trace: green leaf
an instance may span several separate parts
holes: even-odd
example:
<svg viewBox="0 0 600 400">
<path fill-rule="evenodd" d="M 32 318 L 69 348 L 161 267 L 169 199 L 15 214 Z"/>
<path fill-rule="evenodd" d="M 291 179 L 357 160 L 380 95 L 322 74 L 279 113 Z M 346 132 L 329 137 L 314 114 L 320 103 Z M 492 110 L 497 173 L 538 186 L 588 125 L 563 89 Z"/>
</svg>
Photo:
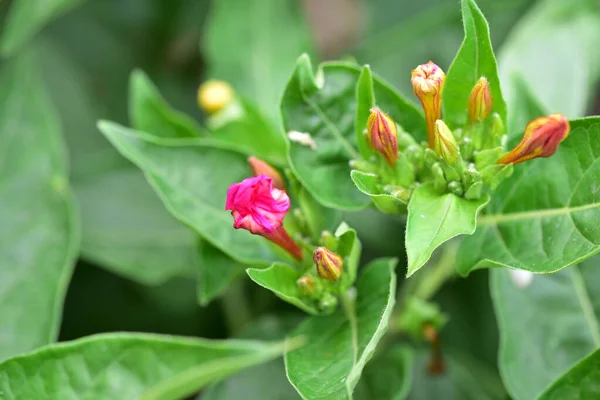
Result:
<svg viewBox="0 0 600 400">
<path fill-rule="evenodd" d="M 286 353 L 285 359 L 288 378 L 304 399 L 350 399 L 364 367 L 373 355 L 377 344 L 386 331 L 395 301 L 396 279 L 394 271 L 396 259 L 378 259 L 365 268 L 357 284 L 357 299 L 346 299 L 345 311 L 339 310 L 331 316 L 323 317 L 311 317 L 295 330 L 293 335 L 302 335 L 307 339 L 306 345 L 299 349 Z"/>
<path fill-rule="evenodd" d="M 405 399 L 408 395 L 412 381 L 412 375 L 413 353 L 410 348 L 402 346 L 396 346 L 391 349 L 381 354 L 377 354 L 373 360 L 367 365 L 363 372 L 362 377 L 356 388 L 354 396 L 357 399 L 371 400 L 376 399 L 399 400 Z"/>
<path fill-rule="evenodd" d="M 353 182 L 360 191 L 370 196 L 376 207 L 381 211 L 388 214 L 405 214 L 407 209 L 407 204 L 398 197 L 386 193 L 380 183 L 377 175 L 371 173 L 367 173 L 357 170 L 351 170 L 351 178 Z"/>
<path fill-rule="evenodd" d="M 357 106 L 355 97 L 356 85 L 361 70 L 355 65 L 346 63 L 328 63 L 321 65 L 315 76 L 308 56 L 304 55 L 298 60 L 293 74 L 284 92 L 281 104 L 282 119 L 289 146 L 289 160 L 294 173 L 310 193 L 325 206 L 349 210 L 356 210 L 366 207 L 369 202 L 369 198 L 356 189 L 350 177 L 349 160 L 361 158 L 356 141 L 356 130 L 365 127 L 355 127 Z M 379 79 L 374 78 L 374 92 L 378 101 L 377 105 L 385 111 L 409 132 L 418 137 L 424 136 L 425 126 L 422 115 L 416 107 L 404 99 Z M 304 140 L 295 137 L 303 134 Z"/>
<path fill-rule="evenodd" d="M 276 262 L 267 268 L 263 269 L 250 268 L 246 270 L 249 277 L 259 285 L 273 292 L 276 296 L 285 301 L 296 306 L 302 310 L 310 314 L 315 315 L 321 314 L 316 301 L 308 298 L 299 291 L 296 281 L 303 275 L 299 270 L 287 264 Z"/>
<path fill-rule="evenodd" d="M 474 0 L 462 0 L 461 5 L 465 34 L 464 40 L 453 62 L 449 69 L 443 92 L 442 100 L 444 119 L 451 128 L 458 128 L 467 123 L 467 104 L 470 93 L 474 85 L 480 77 L 484 76 L 488 79 L 493 99 L 492 112 L 497 112 L 506 124 L 506 105 L 503 98 L 499 80 L 496 61 L 490 39 L 489 27 L 484 16 Z"/>
<path fill-rule="evenodd" d="M 417 188 L 413 193 L 408 206 L 408 215 L 406 231 L 406 248 L 408 260 L 408 267 L 407 276 L 410 276 L 427 262 L 435 249 L 448 240 L 462 234 L 470 235 L 475 232 L 478 212 L 489 202 L 489 196 L 485 196 L 478 200 L 467 200 L 450 193 L 440 195 L 431 184 L 426 184 Z"/>
<path fill-rule="evenodd" d="M 129 334 L 121 333 L 96 335 L 74 341 L 48 346 L 37 351 L 9 359 L 0 364 L 0 391 L 6 400 L 19 399 L 106 399 L 111 398 L 134 399 L 177 399 L 189 396 L 211 382 L 221 379 L 242 369 L 265 362 L 280 355 L 283 349 L 283 344 L 254 341 L 218 341 L 146 334 Z"/>
<path fill-rule="evenodd" d="M 83 0 L 49 0 L 42 3 L 26 0 L 17 0 L 12 2 L 10 12 L 4 27 L 0 44 L 0 54 L 5 57 L 12 55 L 22 47 L 45 25 L 52 20 L 58 17 L 83 2 Z"/>
<path fill-rule="evenodd" d="M 373 78 L 370 66 L 366 65 L 362 67 L 356 86 L 356 106 L 355 129 L 357 146 L 363 158 L 368 159 L 374 152 L 369 143 L 365 132 L 371 108 L 376 106 L 376 102 L 373 84 Z"/>
<path fill-rule="evenodd" d="M 504 383 L 512 398 L 516 400 L 524 400 L 536 398 L 553 382 L 565 373 L 583 357 L 600 347 L 600 329 L 598 309 L 600 288 L 600 270 L 598 266 L 599 258 L 594 258 L 578 266 L 574 266 L 553 274 L 530 275 L 525 279 L 520 275 L 532 273 L 523 271 L 513 271 L 506 269 L 492 269 L 491 274 L 490 286 L 500 333 L 499 366 Z M 527 334 L 522 334 L 525 327 Z"/>
<path fill-rule="evenodd" d="M 0 220 L 2 224 L 0 246 L 0 320 L 5 321 L 0 327 L 0 359 L 44 345 L 55 340 L 58 335 L 63 301 L 77 256 L 80 238 L 80 228 L 77 208 L 68 181 L 67 156 L 61 136 L 61 130 L 57 114 L 49 98 L 37 67 L 41 60 L 28 51 L 4 66 L 1 72 L 0 91 L 0 157 L 2 164 L 0 171 Z"/>
<path fill-rule="evenodd" d="M 508 130 L 509 140 L 517 135 L 520 140 L 527 124 L 533 119 L 542 116 L 549 114 L 540 103 L 539 99 L 535 96 L 527 83 L 522 76 L 515 74 L 512 78 L 512 86 L 515 92 L 514 100 L 516 104 L 514 108 L 508 115 Z"/>
<path fill-rule="evenodd" d="M 217 297 L 223 294 L 230 284 L 244 273 L 246 266 L 232 259 L 224 253 L 205 241 L 200 241 L 199 246 L 198 275 L 198 283 L 197 292 L 200 305 L 205 306 Z"/>
<path fill-rule="evenodd" d="M 235 152 L 206 145 L 198 142 L 188 143 L 165 143 L 144 133 L 135 131 L 106 121 L 100 121 L 99 128 L 113 145 L 126 157 L 143 170 L 147 178 L 169 211 L 177 218 L 196 231 L 211 244 L 235 260 L 245 264 L 267 265 L 274 261 L 287 258 L 285 254 L 265 239 L 243 230 L 233 230 L 230 213 L 224 210 L 227 190 L 230 185 L 252 175 L 244 157 Z"/>
<path fill-rule="evenodd" d="M 207 58 L 210 77 L 228 81 L 239 94 L 246 98 L 251 99 L 275 121 L 278 117 L 276 105 L 298 54 L 312 50 L 309 27 L 303 18 L 300 4 L 293 0 L 251 0 L 240 3 L 236 0 L 218 0 L 213 2 L 202 44 L 203 52 Z"/>
<path fill-rule="evenodd" d="M 355 282 L 356 277 L 361 255 L 362 246 L 357 234 L 356 230 L 352 229 L 349 225 L 344 222 L 342 222 L 335 232 L 335 235 L 338 239 L 338 244 L 335 252 L 344 258 L 344 270 L 345 274 L 342 279 L 346 279 L 347 276 L 348 287 Z"/>
<path fill-rule="evenodd" d="M 534 272 L 553 272 L 578 263 L 600 251 L 600 162 L 600 118 L 589 118 L 570 122 L 572 131 L 553 156 L 547 159 L 536 159 L 516 166 L 514 175 L 497 189 L 488 208 L 489 214 L 481 217 L 478 222 L 478 228 L 474 235 L 464 240 L 459 251 L 457 270 L 465 275 L 474 269 L 499 266 L 528 270 Z"/>
<path fill-rule="evenodd" d="M 544 110 L 563 113 L 570 118 L 583 117 L 588 109 L 588 102 L 594 94 L 594 84 L 600 75 L 600 53 L 589 50 L 600 47 L 600 10 L 595 2 L 586 0 L 575 0 L 570 2 L 552 1 L 536 2 L 514 28 L 504 44 L 499 54 L 499 64 L 503 92 L 509 106 L 509 120 L 516 113 L 520 112 L 518 99 L 520 89 L 514 85 L 513 76 L 518 75 L 524 79 L 540 102 Z"/>
<path fill-rule="evenodd" d="M 600 349 L 581 361 L 564 375 L 552 384 L 537 400 L 560 400 L 564 399 L 577 400 L 582 400 L 600 398 L 600 388 L 598 384 L 600 377 Z"/>
<path fill-rule="evenodd" d="M 159 93 L 158 89 L 142 70 L 134 70 L 130 76 L 129 97 L 129 111 L 131 123 L 134 128 L 138 130 L 147 132 L 163 138 L 180 138 L 199 137 L 203 133 L 201 128 L 193 119 L 182 113 L 171 108 L 164 98 Z"/>
</svg>

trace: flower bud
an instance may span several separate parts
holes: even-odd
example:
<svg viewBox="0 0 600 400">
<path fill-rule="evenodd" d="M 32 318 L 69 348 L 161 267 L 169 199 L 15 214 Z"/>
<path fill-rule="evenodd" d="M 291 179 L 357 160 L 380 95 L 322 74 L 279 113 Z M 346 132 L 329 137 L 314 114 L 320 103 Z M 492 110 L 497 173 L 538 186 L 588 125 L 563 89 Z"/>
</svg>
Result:
<svg viewBox="0 0 600 400">
<path fill-rule="evenodd" d="M 469 122 L 471 123 L 484 120 L 489 116 L 492 108 L 493 102 L 489 84 L 485 77 L 481 77 L 474 86 L 471 91 L 467 106 Z"/>
<path fill-rule="evenodd" d="M 296 284 L 300 292 L 305 295 L 309 296 L 315 293 L 316 289 L 316 281 L 313 276 L 309 275 L 304 275 L 296 281 Z"/>
<path fill-rule="evenodd" d="M 455 164 L 458 158 L 459 149 L 452 133 L 446 124 L 442 120 L 438 120 L 435 122 L 434 143 L 434 150 L 439 156 L 450 164 Z"/>
<path fill-rule="evenodd" d="M 267 163 L 255 157 L 252 156 L 248 158 L 248 162 L 252 170 L 253 176 L 265 175 L 271 178 L 273 183 L 273 187 L 280 190 L 285 190 L 286 188 L 285 183 L 281 175 L 277 170 Z"/>
<path fill-rule="evenodd" d="M 367 133 L 368 139 L 372 147 L 377 151 L 382 154 L 385 159 L 391 167 L 394 167 L 398 156 L 397 129 L 397 125 L 391 118 L 376 107 L 371 109 L 371 113 L 367 122 Z"/>
<path fill-rule="evenodd" d="M 523 138 L 519 144 L 512 150 L 498 161 L 499 164 L 517 164 L 538 157 L 549 157 L 555 153 L 559 145 L 568 135 L 570 130 L 570 126 L 566 117 L 560 114 L 553 114 L 548 116 L 536 118 L 527 125 Z"/>
<path fill-rule="evenodd" d="M 317 247 L 313 254 L 313 259 L 317 269 L 318 274 L 320 277 L 330 281 L 337 281 L 343 276 L 343 258 L 339 255 L 331 251 L 325 247 Z"/>
<path fill-rule="evenodd" d="M 434 129 L 435 121 L 441 118 L 441 98 L 446 75 L 442 69 L 431 61 L 426 64 L 420 65 L 411 72 L 412 77 L 411 81 L 414 93 L 419 99 L 424 110 L 428 133 L 429 148 L 433 148 L 434 144 Z"/>
<path fill-rule="evenodd" d="M 235 96 L 234 92 L 230 85 L 226 82 L 217 80 L 209 80 L 201 85 L 198 90 L 197 97 L 198 104 L 202 110 L 209 114 L 216 113 L 232 102 Z"/>
</svg>

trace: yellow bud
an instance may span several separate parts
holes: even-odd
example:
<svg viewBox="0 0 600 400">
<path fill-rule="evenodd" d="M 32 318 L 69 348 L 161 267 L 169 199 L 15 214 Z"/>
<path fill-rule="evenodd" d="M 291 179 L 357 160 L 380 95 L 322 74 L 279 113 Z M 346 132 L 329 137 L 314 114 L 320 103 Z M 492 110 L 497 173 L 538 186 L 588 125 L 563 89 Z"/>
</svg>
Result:
<svg viewBox="0 0 600 400">
<path fill-rule="evenodd" d="M 382 155 L 391 167 L 394 167 L 397 159 L 398 159 L 397 126 L 395 122 L 391 118 L 376 107 L 370 109 L 371 113 L 367 122 L 367 136 L 372 147 Z"/>
<path fill-rule="evenodd" d="M 326 280 L 335 281 L 339 280 L 343 274 L 343 258 L 325 247 L 317 247 L 313 254 L 313 259 L 317 269 L 318 275 Z"/>
<path fill-rule="evenodd" d="M 485 77 L 481 77 L 474 86 L 470 94 L 468 102 L 468 116 L 471 123 L 484 120 L 489 116 L 493 105 L 493 101 L 488 81 Z"/>
<path fill-rule="evenodd" d="M 441 120 L 437 120 L 435 123 L 434 134 L 434 149 L 435 153 L 450 164 L 455 164 L 458 158 L 459 148 L 451 131 L 445 123 Z"/>
<path fill-rule="evenodd" d="M 414 93 L 419 99 L 424 110 L 428 133 L 429 148 L 433 148 L 434 142 L 434 129 L 435 121 L 441 118 L 441 97 L 446 76 L 441 68 L 431 61 L 427 63 L 420 65 L 411 72 L 411 81 Z"/>
<path fill-rule="evenodd" d="M 210 115 L 221 110 L 226 106 L 231 103 L 235 96 L 234 92 L 230 85 L 226 82 L 217 80 L 210 80 L 203 83 L 198 89 L 197 98 L 200 108 Z"/>
<path fill-rule="evenodd" d="M 517 164 L 538 157 L 549 157 L 555 153 L 559 145 L 568 135 L 570 131 L 570 126 L 566 117 L 560 114 L 553 114 L 548 116 L 536 118 L 527 125 L 523 138 L 519 144 L 512 150 L 498 161 L 499 164 Z"/>
</svg>

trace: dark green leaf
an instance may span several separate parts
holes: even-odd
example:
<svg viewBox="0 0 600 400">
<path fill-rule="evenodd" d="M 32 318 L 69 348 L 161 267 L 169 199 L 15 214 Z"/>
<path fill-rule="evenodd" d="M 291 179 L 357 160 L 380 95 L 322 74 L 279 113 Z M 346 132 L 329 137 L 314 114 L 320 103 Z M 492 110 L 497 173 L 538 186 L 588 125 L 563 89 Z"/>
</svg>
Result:
<svg viewBox="0 0 600 400">
<path fill-rule="evenodd" d="M 417 188 L 413 193 L 408 206 L 408 215 L 406 233 L 406 248 L 408 260 L 408 267 L 407 276 L 410 276 L 426 263 L 435 249 L 448 240 L 462 234 L 470 235 L 475 232 L 478 212 L 490 201 L 487 195 L 478 200 L 467 200 L 450 193 L 440 195 L 431 184 L 426 184 Z"/>
<path fill-rule="evenodd" d="M 499 366 L 504 383 L 512 398 L 516 400 L 526 400 L 536 398 L 554 381 L 565 373 L 580 359 L 600 347 L 600 328 L 598 311 L 600 304 L 600 270 L 598 266 L 599 259 L 594 258 L 580 266 L 574 266 L 553 274 L 534 275 L 526 271 L 512 271 L 504 268 L 491 270 L 490 286 L 500 332 Z"/>
<path fill-rule="evenodd" d="M 199 245 L 198 276 L 198 286 L 197 290 L 199 303 L 204 306 L 217 297 L 223 294 L 228 287 L 235 279 L 243 274 L 246 266 L 234 260 L 221 251 L 216 248 L 205 241 L 201 241 Z"/>
<path fill-rule="evenodd" d="M 540 400 L 561 400 L 565 399 L 574 400 L 583 400 L 600 398 L 600 387 L 598 383 L 600 380 L 600 350 L 598 350 L 580 362 L 559 379 L 538 398 Z"/>
<path fill-rule="evenodd" d="M 357 284 L 357 299 L 347 299 L 344 309 L 326 317 L 312 317 L 303 323 L 293 334 L 305 336 L 307 343 L 302 348 L 286 353 L 285 358 L 288 378 L 304 399 L 349 399 L 361 375 L 363 369 L 374 353 L 377 344 L 387 329 L 388 324 L 395 301 L 396 281 L 394 270 L 397 261 L 391 259 L 379 259 L 365 268 Z"/>
<path fill-rule="evenodd" d="M 538 272 L 553 272 L 580 262 L 600 251 L 600 162 L 600 118 L 590 118 L 570 122 L 572 131 L 553 156 L 547 159 L 536 159 L 516 166 L 514 175 L 498 188 L 488 209 L 490 213 L 481 217 L 478 222 L 478 228 L 474 235 L 464 240 L 459 251 L 457 269 L 462 274 L 467 274 L 474 269 L 495 266 L 504 266 Z"/>
<path fill-rule="evenodd" d="M 406 214 L 407 204 L 397 197 L 385 192 L 380 183 L 377 175 L 356 170 L 351 170 L 351 178 L 353 182 L 360 191 L 370 196 L 373 202 L 378 209 L 385 213 L 392 214 Z"/>
<path fill-rule="evenodd" d="M 327 206 L 341 209 L 354 210 L 364 208 L 369 202 L 369 198 L 356 189 L 350 177 L 349 160 L 361 158 L 356 141 L 356 131 L 365 127 L 355 127 L 357 106 L 355 97 L 356 83 L 360 74 L 360 69 L 352 64 L 342 63 L 324 63 L 315 76 L 308 56 L 303 56 L 298 60 L 293 74 L 284 92 L 281 107 L 284 128 L 289 144 L 289 160 L 294 173 L 307 189 L 318 201 Z M 405 100 L 386 84 L 374 77 L 374 91 L 378 105 L 409 132 L 419 137 L 423 137 L 425 127 L 422 115 L 415 106 Z"/>
<path fill-rule="evenodd" d="M 67 156 L 61 136 L 61 130 L 57 114 L 47 93 L 39 72 L 36 68 L 42 60 L 29 53 L 25 53 L 12 61 L 1 71 L 0 92 L 0 159 L 2 163 L 0 170 L 0 219 L 2 223 L 0 245 L 0 320 L 4 321 L 0 326 L 0 359 L 44 345 L 55 340 L 59 330 L 63 300 L 77 255 L 80 238 L 80 228 L 77 208 L 68 181 Z"/>
<path fill-rule="evenodd" d="M 209 146 L 198 142 L 188 143 L 165 143 L 144 133 L 125 128 L 116 124 L 104 121 L 99 123 L 99 128 L 119 151 L 143 170 L 147 178 L 159 195 L 167 208 L 174 216 L 197 231 L 211 244 L 237 261 L 246 264 L 267 265 L 274 261 L 288 257 L 262 237 L 252 235 L 247 231 L 233 229 L 230 213 L 224 209 L 228 186 L 240 181 L 251 175 L 246 159 L 238 153 Z"/>
<path fill-rule="evenodd" d="M 136 129 L 153 134 L 160 137 L 169 138 L 182 138 L 197 137 L 202 134 L 202 130 L 198 124 L 191 118 L 184 114 L 173 109 L 160 94 L 157 88 L 150 80 L 142 70 L 136 70 L 130 75 L 129 98 L 129 113 L 132 126 Z"/>
<path fill-rule="evenodd" d="M 445 84 L 442 99 L 444 119 L 451 128 L 463 126 L 467 121 L 466 113 L 468 100 L 471 90 L 479 78 L 484 76 L 488 79 L 493 99 L 493 106 L 492 111 L 499 113 L 502 119 L 506 124 L 506 105 L 503 98 L 499 80 L 496 61 L 492 47 L 489 29 L 486 19 L 476 4 L 474 0 L 462 0 L 461 4 L 465 34 L 465 38 L 449 70 Z"/>
<path fill-rule="evenodd" d="M 3 28 L 2 37 L 0 44 L 0 55 L 7 56 L 14 54 L 32 38 L 45 24 L 70 10 L 70 9 L 83 2 L 83 0 L 49 0 L 42 3 L 27 1 L 29 0 L 17 0 L 12 2 L 10 12 L 7 20 Z"/>
<path fill-rule="evenodd" d="M 283 88 L 296 59 L 300 54 L 311 50 L 312 46 L 308 27 L 302 16 L 300 3 L 293 0 L 252 0 L 241 2 L 234 0 L 216 0 L 213 4 L 202 46 L 209 62 L 209 75 L 213 78 L 227 80 L 242 97 L 250 99 L 275 120 L 277 115 L 277 103 Z"/>
<path fill-rule="evenodd" d="M 413 352 L 409 347 L 397 346 L 378 355 L 368 364 L 364 370 L 360 381 L 353 396 L 357 399 L 372 400 L 378 399 L 395 400 L 402 400 L 406 398 L 410 390 L 412 376 Z"/>
<path fill-rule="evenodd" d="M 273 359 L 282 353 L 283 347 L 282 343 L 273 343 L 253 341 L 217 341 L 145 334 L 104 334 L 46 347 L 34 352 L 9 359 L 0 364 L 0 392 L 5 400 L 20 399 L 106 399 L 110 398 L 129 399 L 178 399 L 192 394 L 213 381 L 219 380 L 240 370 Z"/>
</svg>

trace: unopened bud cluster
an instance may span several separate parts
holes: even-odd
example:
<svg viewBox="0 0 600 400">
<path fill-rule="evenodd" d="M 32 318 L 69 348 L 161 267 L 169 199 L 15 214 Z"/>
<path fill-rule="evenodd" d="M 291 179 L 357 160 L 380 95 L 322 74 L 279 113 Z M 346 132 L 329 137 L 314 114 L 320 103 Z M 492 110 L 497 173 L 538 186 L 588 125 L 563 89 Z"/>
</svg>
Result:
<svg viewBox="0 0 600 400">
<path fill-rule="evenodd" d="M 512 174 L 513 165 L 538 157 L 548 157 L 556 152 L 559 143 L 567 137 L 570 128 L 567 119 L 559 113 L 533 120 L 527 125 L 522 141 L 508 153 L 504 147 L 506 141 L 504 124 L 500 115 L 494 111 L 494 102 L 491 85 L 487 78 L 482 76 L 475 83 L 466 102 L 464 124 L 457 126 L 448 126 L 442 115 L 442 101 L 446 75 L 440 67 L 431 61 L 418 67 L 412 71 L 411 81 L 414 93 L 423 107 L 427 133 L 427 142 L 417 143 L 413 136 L 403 130 L 400 121 L 395 121 L 380 108 L 372 107 L 366 129 L 367 140 L 371 147 L 387 165 L 378 164 L 375 159 L 365 160 L 353 160 L 352 167 L 378 176 L 382 191 L 396 198 L 404 204 L 408 203 L 412 192 L 419 185 L 430 182 L 441 193 L 450 193 L 472 200 L 482 198 L 486 187 L 492 190 Z"/>
</svg>

